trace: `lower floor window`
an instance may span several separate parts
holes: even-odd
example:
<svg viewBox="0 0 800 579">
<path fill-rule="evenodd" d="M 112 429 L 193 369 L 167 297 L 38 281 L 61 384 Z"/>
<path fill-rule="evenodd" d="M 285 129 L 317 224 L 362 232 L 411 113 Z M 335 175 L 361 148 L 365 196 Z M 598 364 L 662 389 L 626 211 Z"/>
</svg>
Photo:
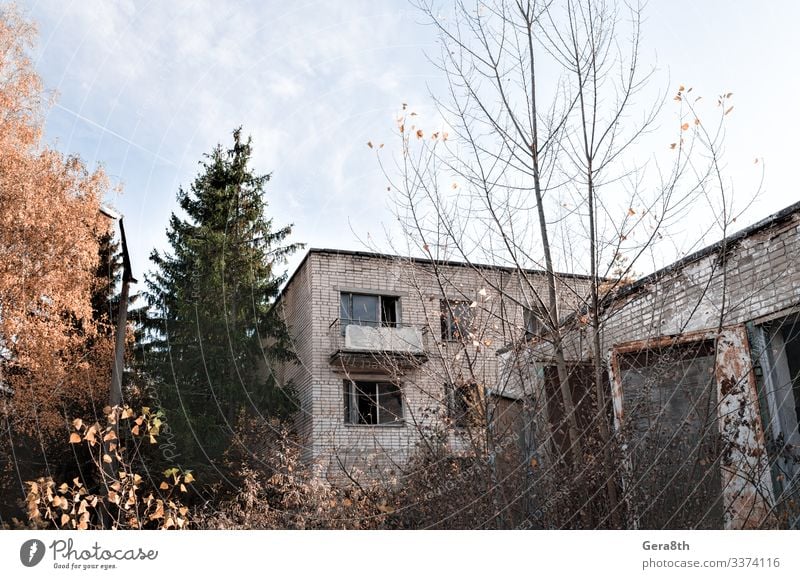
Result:
<svg viewBox="0 0 800 579">
<path fill-rule="evenodd" d="M 389 382 L 367 381 L 356 381 L 344 380 L 344 395 L 345 423 L 349 424 L 372 425 L 380 425 L 403 424 L 403 403 L 401 390 L 399 385 Z"/>
</svg>

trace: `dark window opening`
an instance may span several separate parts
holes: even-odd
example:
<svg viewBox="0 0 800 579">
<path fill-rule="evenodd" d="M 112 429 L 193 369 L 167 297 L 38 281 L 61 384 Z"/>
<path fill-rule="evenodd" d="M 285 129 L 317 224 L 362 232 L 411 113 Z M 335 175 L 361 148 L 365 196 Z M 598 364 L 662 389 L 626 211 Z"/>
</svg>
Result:
<svg viewBox="0 0 800 579">
<path fill-rule="evenodd" d="M 483 399 L 479 386 L 474 383 L 460 384 L 456 385 L 450 384 L 445 385 L 448 407 L 448 415 L 453 425 L 457 427 L 464 428 L 481 424 L 484 413 L 483 408 Z"/>
<path fill-rule="evenodd" d="M 399 298 L 395 296 L 388 296 L 350 293 L 340 293 L 340 321 L 341 329 L 343 336 L 347 325 L 356 325 L 376 327 L 398 327 L 400 319 L 399 310 Z"/>
<path fill-rule="evenodd" d="M 402 393 L 399 385 L 388 382 L 361 381 L 356 382 L 347 380 L 344 383 L 344 395 L 345 423 L 359 425 L 401 425 L 403 421 L 403 406 Z"/>
<path fill-rule="evenodd" d="M 781 329 L 790 381 L 791 381 L 794 400 L 794 408 L 797 421 L 800 424 L 800 323 L 795 318 L 789 323 L 784 324 Z"/>
<path fill-rule="evenodd" d="M 545 315 L 537 309 L 523 307 L 523 319 L 526 338 L 537 336 L 541 336 L 544 334 L 546 327 L 544 323 Z"/>
<path fill-rule="evenodd" d="M 455 300 L 443 300 L 440 301 L 441 319 L 441 335 L 443 340 L 453 341 L 468 339 L 473 321 L 473 310 L 470 306 L 470 302 Z"/>
</svg>

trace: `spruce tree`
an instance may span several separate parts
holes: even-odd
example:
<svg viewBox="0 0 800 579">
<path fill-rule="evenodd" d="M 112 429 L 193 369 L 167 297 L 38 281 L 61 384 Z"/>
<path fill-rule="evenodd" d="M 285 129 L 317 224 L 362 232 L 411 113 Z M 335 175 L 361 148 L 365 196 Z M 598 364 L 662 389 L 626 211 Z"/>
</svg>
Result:
<svg viewBox="0 0 800 579">
<path fill-rule="evenodd" d="M 142 317 L 146 338 L 143 342 L 141 364 L 169 426 L 170 437 L 174 437 L 176 465 L 224 475 L 220 459 L 228 447 L 238 418 L 243 411 L 261 417 L 285 418 L 295 409 L 289 386 L 277 384 L 270 369 L 274 363 L 293 360 L 287 328 L 272 305 L 286 276 L 275 271 L 301 244 L 286 243 L 292 226 L 274 229 L 271 219 L 266 218 L 265 186 L 271 176 L 256 174 L 250 165 L 252 151 L 250 138 L 244 140 L 239 129 L 233 132 L 233 147 L 225 151 L 220 144 L 200 162 L 202 169 L 188 190 L 180 189 L 177 196 L 182 215 L 172 213 L 167 233 L 170 252 L 153 251 L 150 257 L 156 269 L 146 277 L 148 313 Z"/>
</svg>

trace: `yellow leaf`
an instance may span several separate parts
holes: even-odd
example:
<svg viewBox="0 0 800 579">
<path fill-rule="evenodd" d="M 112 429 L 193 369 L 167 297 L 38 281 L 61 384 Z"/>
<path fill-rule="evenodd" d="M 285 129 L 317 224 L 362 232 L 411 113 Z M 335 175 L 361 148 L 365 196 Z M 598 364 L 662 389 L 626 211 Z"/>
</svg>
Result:
<svg viewBox="0 0 800 579">
<path fill-rule="evenodd" d="M 103 462 L 109 464 L 112 462 L 112 458 L 110 455 L 106 454 L 104 454 L 102 458 Z"/>
<path fill-rule="evenodd" d="M 193 482 L 195 479 L 192 474 L 191 472 L 187 472 L 184 476 L 184 482 L 188 484 Z"/>
<path fill-rule="evenodd" d="M 128 419 L 134 416 L 134 414 L 131 408 L 130 407 L 126 407 L 123 411 L 121 415 L 122 420 L 123 419 Z"/>
<path fill-rule="evenodd" d="M 150 443 L 152 444 L 156 444 L 157 442 L 157 440 L 154 435 L 150 435 Z"/>
<path fill-rule="evenodd" d="M 179 489 L 180 487 L 180 491 L 184 493 L 187 492 L 187 489 L 183 483 L 181 483 Z"/>
<path fill-rule="evenodd" d="M 60 518 L 62 527 L 63 526 L 67 524 L 69 522 L 70 518 L 68 514 L 62 514 L 61 519 Z"/>
<path fill-rule="evenodd" d="M 388 505 L 384 504 L 380 504 L 379 506 L 378 504 L 378 510 L 383 513 L 388 514 L 392 514 L 395 510 L 394 508 Z"/>
<path fill-rule="evenodd" d="M 79 443 L 81 442 L 81 438 L 79 434 L 74 432 L 70 434 L 69 442 L 72 444 Z"/>
</svg>

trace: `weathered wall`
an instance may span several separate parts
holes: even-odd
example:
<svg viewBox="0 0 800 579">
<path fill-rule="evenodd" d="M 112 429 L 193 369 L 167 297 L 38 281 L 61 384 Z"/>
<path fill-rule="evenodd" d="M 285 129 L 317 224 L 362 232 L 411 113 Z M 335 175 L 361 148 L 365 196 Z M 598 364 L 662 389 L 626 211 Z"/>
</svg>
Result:
<svg viewBox="0 0 800 579">
<path fill-rule="evenodd" d="M 303 418 L 310 453 L 320 466 L 320 474 L 340 480 L 342 467 L 357 476 L 388 478 L 397 473 L 424 434 L 442 425 L 438 418 L 446 414 L 444 385 L 461 376 L 495 389 L 497 382 L 497 348 L 520 336 L 523 331 L 523 304 L 534 303 L 532 288 L 546 296 L 544 278 L 539 274 L 530 274 L 530 285 L 513 272 L 496 268 L 479 269 L 450 265 L 435 267 L 429 263 L 371 255 L 312 251 L 287 288 L 284 310 L 304 366 L 286 372 L 302 387 L 301 396 L 310 411 L 311 425 Z M 349 370 L 331 363 L 330 356 L 342 344 L 338 326 L 340 295 L 344 291 L 400 296 L 401 324 L 419 328 L 423 332 L 428 361 L 408 369 L 398 368 L 387 360 L 381 372 Z M 344 422 L 343 381 L 346 376 L 355 379 L 393 379 L 402 384 L 405 405 L 403 426 L 349 425 Z M 441 340 L 440 301 L 441 297 L 474 302 L 476 336 L 467 346 Z M 575 307 L 578 295 L 586 295 L 585 281 L 580 278 L 566 278 L 561 290 L 569 307 Z M 468 452 L 470 444 L 451 431 L 449 441 L 454 451 Z"/>
</svg>

